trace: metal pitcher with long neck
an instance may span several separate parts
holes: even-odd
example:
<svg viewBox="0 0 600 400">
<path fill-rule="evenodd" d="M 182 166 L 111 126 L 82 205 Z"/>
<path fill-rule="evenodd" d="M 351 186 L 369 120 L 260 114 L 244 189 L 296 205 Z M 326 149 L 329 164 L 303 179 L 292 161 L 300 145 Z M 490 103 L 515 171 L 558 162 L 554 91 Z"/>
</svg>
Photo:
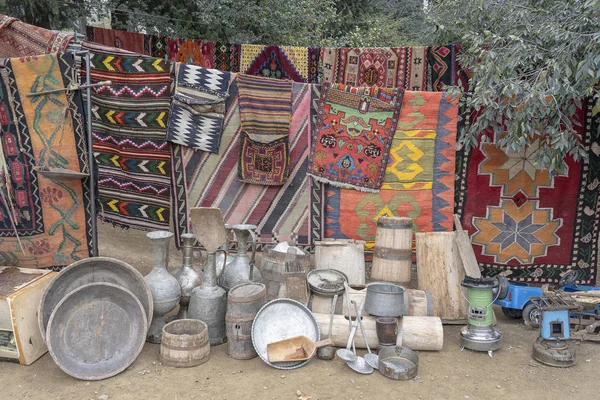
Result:
<svg viewBox="0 0 600 400">
<path fill-rule="evenodd" d="M 183 262 L 180 268 L 173 272 L 173 276 L 177 279 L 180 285 L 181 289 L 180 308 L 178 313 L 176 319 L 186 319 L 191 292 L 196 287 L 202 282 L 202 271 L 193 265 L 193 247 L 196 240 L 194 235 L 190 233 L 181 234 L 183 245 Z"/>
<path fill-rule="evenodd" d="M 227 255 L 224 250 L 219 249 L 226 241 L 226 235 L 221 212 L 216 208 L 192 208 L 190 212 L 194 233 L 199 242 L 203 245 L 207 252 L 207 260 L 204 266 L 203 281 L 201 285 L 193 289 L 190 298 L 188 313 L 188 318 L 201 320 L 207 324 L 210 344 L 212 346 L 224 343 L 227 339 L 226 332 L 225 317 L 227 305 L 226 291 L 217 285 L 216 260 L 216 253 L 220 252 L 224 253 L 224 263 L 227 263 Z"/>
<path fill-rule="evenodd" d="M 237 285 L 252 281 L 261 282 L 261 273 L 255 265 L 255 261 L 257 241 L 254 232 L 257 227 L 255 225 L 243 224 L 231 225 L 231 227 L 235 234 L 237 242 L 237 254 L 234 260 L 225 266 L 221 275 L 220 283 L 222 287 L 228 290 Z M 248 258 L 247 248 L 248 238 L 252 238 L 252 254 Z"/>
</svg>

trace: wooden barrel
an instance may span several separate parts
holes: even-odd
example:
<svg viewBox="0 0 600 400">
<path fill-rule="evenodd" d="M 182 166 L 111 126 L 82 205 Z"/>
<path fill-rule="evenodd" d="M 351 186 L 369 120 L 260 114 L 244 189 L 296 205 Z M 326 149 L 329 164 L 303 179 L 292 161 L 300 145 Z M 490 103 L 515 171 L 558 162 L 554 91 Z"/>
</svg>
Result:
<svg viewBox="0 0 600 400">
<path fill-rule="evenodd" d="M 230 357 L 241 360 L 253 358 L 257 356 L 252 343 L 251 336 L 252 323 L 257 313 L 266 303 L 266 286 L 260 283 L 248 282 L 234 287 L 229 290 L 226 317 L 227 349 Z"/>
<path fill-rule="evenodd" d="M 398 283 L 406 285 L 411 281 L 412 254 L 413 223 L 411 218 L 393 217 L 382 216 L 378 218 L 373 257 L 371 279 Z"/>
<path fill-rule="evenodd" d="M 199 365 L 209 360 L 210 356 L 210 346 L 208 334 L 208 327 L 203 321 L 192 319 L 174 320 L 163 327 L 163 332 L 159 355 L 160 360 L 163 364 L 174 367 L 191 367 Z"/>
<path fill-rule="evenodd" d="M 315 261 L 316 269 L 335 269 L 340 271 L 347 275 L 349 285 L 353 287 L 364 288 L 366 282 L 364 253 L 365 241 L 350 239 L 323 239 L 325 240 L 315 242 Z"/>
</svg>

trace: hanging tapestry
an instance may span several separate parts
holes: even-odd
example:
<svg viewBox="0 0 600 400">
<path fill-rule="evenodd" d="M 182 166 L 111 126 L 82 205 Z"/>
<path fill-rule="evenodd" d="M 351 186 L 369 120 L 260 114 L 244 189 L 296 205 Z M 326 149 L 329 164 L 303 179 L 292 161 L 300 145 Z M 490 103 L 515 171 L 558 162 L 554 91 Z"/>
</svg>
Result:
<svg viewBox="0 0 600 400">
<path fill-rule="evenodd" d="M 252 135 L 263 136 L 288 136 L 290 129 L 290 125 L 292 106 L 292 92 L 293 82 L 286 80 L 281 80 L 269 79 L 248 75 L 238 74 L 239 100 L 239 107 L 242 130 Z"/>
<path fill-rule="evenodd" d="M 426 90 L 427 72 L 427 47 L 398 47 L 396 48 L 322 48 L 321 54 L 320 68 L 322 72 L 322 82 L 328 82 L 359 86 L 397 88 L 415 91 Z"/>
<path fill-rule="evenodd" d="M 130 51 L 140 54 L 144 54 L 148 55 L 145 48 L 145 39 L 144 35 L 140 33 L 94 27 L 87 27 L 87 32 L 88 40 L 97 43 L 107 46 L 113 47 Z"/>
<path fill-rule="evenodd" d="M 319 67 L 319 78 L 318 82 L 322 83 L 333 84 L 337 82 L 337 74 L 339 63 L 339 56 L 338 49 L 334 48 L 321 48 L 320 54 Z"/>
<path fill-rule="evenodd" d="M 326 184 L 318 182 L 311 178 L 310 183 L 310 243 L 314 243 L 325 238 L 324 233 L 324 204 L 325 188 Z M 310 86 L 310 91 L 311 100 L 310 109 L 310 115 L 311 133 L 315 131 L 319 118 L 319 114 L 322 85 L 314 84 Z M 309 148 L 312 147 L 312 133 L 309 139 Z"/>
<path fill-rule="evenodd" d="M 174 143 L 218 154 L 225 110 L 225 103 L 228 93 L 230 74 L 226 72 L 189 65 L 176 63 L 176 83 L 174 97 L 171 104 L 170 116 L 167 128 L 166 139 Z"/>
<path fill-rule="evenodd" d="M 224 129 L 221 141 L 221 154 L 214 154 L 198 151 L 173 144 L 173 168 L 175 191 L 173 207 L 176 215 L 174 229 L 180 245 L 180 235 L 190 228 L 188 216 L 190 207 L 219 207 L 223 213 L 225 222 L 229 224 L 257 224 L 258 241 L 260 245 L 292 240 L 302 246 L 309 246 L 308 222 L 309 218 L 309 181 L 306 175 L 310 124 L 309 115 L 311 96 L 311 85 L 293 83 L 292 119 L 289 132 L 290 158 L 289 177 L 282 186 L 251 185 L 241 182 L 238 178 L 238 166 L 241 132 L 241 125 L 239 109 L 238 83 L 233 79 L 230 88 L 230 96 L 227 100 Z"/>
<path fill-rule="evenodd" d="M 205 67 L 204 58 L 202 52 L 202 40 L 178 39 L 170 39 L 177 41 L 177 53 L 175 57 L 175 61 L 192 65 L 200 66 Z"/>
<path fill-rule="evenodd" d="M 566 160 L 566 167 L 554 175 L 540 168 L 536 161 L 536 156 L 541 146 L 540 139 L 535 139 L 531 145 L 518 152 L 510 150 L 507 154 L 491 142 L 482 144 L 471 150 L 469 156 L 459 153 L 459 162 L 464 164 L 457 183 L 465 195 L 457 199 L 457 213 L 461 214 L 463 228 L 469 231 L 474 249 L 483 275 L 488 276 L 502 275 L 511 280 L 534 282 L 557 282 L 567 270 L 575 270 L 580 283 L 595 283 L 597 262 L 599 214 L 598 201 L 600 182 L 600 140 L 596 134 L 600 118 L 597 110 L 593 110 L 593 99 L 576 112 L 575 121 L 590 159 L 575 162 L 570 156 Z"/>
<path fill-rule="evenodd" d="M 15 205 L 13 215 L 19 238 L 7 234 L 4 222 L 0 242 L 0 265 L 17 265 L 22 267 L 37 268 L 66 265 L 91 255 L 92 241 L 89 187 L 88 179 L 66 180 L 54 177 L 46 177 L 37 171 L 33 172 L 37 179 L 30 182 L 36 187 L 29 191 L 20 190 L 32 177 L 26 161 L 17 166 L 19 156 L 14 157 L 16 151 L 26 158 L 32 158 L 36 167 L 43 168 L 48 167 L 61 168 L 76 172 L 89 173 L 86 136 L 83 121 L 81 98 L 79 92 L 60 92 L 32 97 L 25 97 L 30 93 L 66 88 L 74 84 L 74 60 L 71 54 L 60 53 L 9 60 L 6 66 L 5 86 L 2 93 L 10 99 L 12 111 L 2 116 L 2 147 L 4 155 L 3 163 L 9 168 L 11 189 L 2 194 L 2 219 L 9 218 L 10 209 Z M 22 147 L 16 150 L 7 138 L 11 135 Z M 24 210 L 24 203 L 32 204 L 30 214 Z M 28 223 L 22 220 L 30 217 Z M 4 96 L 3 105 L 7 102 Z"/>
<path fill-rule="evenodd" d="M 258 75 L 264 77 L 279 79 L 288 79 L 297 82 L 308 82 L 309 59 L 308 48 L 304 47 L 282 46 L 270 46 L 243 44 L 241 46 L 241 61 L 240 72 L 250 75 Z"/>
<path fill-rule="evenodd" d="M 309 65 L 308 66 L 308 83 L 319 83 L 319 70 L 320 52 L 320 48 L 308 48 Z"/>
<path fill-rule="evenodd" d="M 462 69 L 458 61 L 458 55 L 462 47 L 460 44 L 454 45 L 429 47 L 427 56 L 428 58 L 428 90 L 435 91 L 441 91 L 446 90 L 448 86 L 460 86 L 464 92 L 468 92 L 468 75 L 466 71 Z"/>
<path fill-rule="evenodd" d="M 149 35 L 145 35 L 145 53 L 153 57 L 160 58 L 167 58 L 168 41 L 169 37 L 161 36 Z"/>
<path fill-rule="evenodd" d="M 170 63 L 160 59 L 114 54 L 86 48 L 91 51 L 91 76 L 93 82 L 111 80 L 111 85 L 92 88 L 92 127 L 98 174 L 99 200 L 101 204 L 100 217 L 105 220 L 122 226 L 148 230 L 169 230 L 170 188 L 170 145 L 165 139 L 170 103 Z"/>
<path fill-rule="evenodd" d="M 20 57 L 54 53 L 59 52 L 64 52 L 69 44 L 72 40 L 74 36 L 55 31 L 49 30 L 24 23 L 17 19 L 9 16 L 0 14 L 0 58 Z"/>
<path fill-rule="evenodd" d="M 364 193 L 354 190 L 349 190 L 327 185 L 324 190 L 325 200 L 324 216 L 325 230 L 325 237 L 358 239 L 366 241 L 366 250 L 373 250 L 377 219 L 381 216 L 395 216 L 412 218 L 418 231 L 451 231 L 453 227 L 455 149 L 459 99 L 443 92 L 416 92 L 406 91 L 403 97 L 403 102 L 397 127 L 394 136 L 383 184 L 379 193 Z"/>
<path fill-rule="evenodd" d="M 335 85 L 331 87 L 327 85 L 322 88 L 318 125 L 312 134 L 309 175 L 319 181 L 336 186 L 353 188 L 361 191 L 378 192 L 382 184 L 391 145 L 395 131 L 403 95 L 396 89 L 370 88 L 358 88 L 345 85 Z"/>
<path fill-rule="evenodd" d="M 3 191 L 0 206 L 0 236 L 15 236 L 16 232 L 21 237 L 44 233 L 44 226 L 37 174 L 34 170 L 35 164 L 31 144 L 31 139 L 29 135 L 20 135 L 12 108 L 14 104 L 11 99 L 7 86 L 0 81 L 0 136 L 3 158 L 2 163 L 3 167 L 0 172 L 2 176 L 1 181 L 6 183 L 6 188 L 10 188 L 10 193 Z"/>
<path fill-rule="evenodd" d="M 260 142 L 252 140 L 246 132 L 242 132 L 240 140 L 240 158 L 238 164 L 238 174 L 240 181 L 248 183 L 262 185 L 282 185 L 287 179 L 289 175 L 289 140 L 288 136 L 268 142 Z"/>
<path fill-rule="evenodd" d="M 241 45 L 218 42 L 205 42 L 203 48 L 203 52 L 206 62 L 208 68 L 218 69 L 224 71 L 239 72 L 241 49 Z"/>
</svg>

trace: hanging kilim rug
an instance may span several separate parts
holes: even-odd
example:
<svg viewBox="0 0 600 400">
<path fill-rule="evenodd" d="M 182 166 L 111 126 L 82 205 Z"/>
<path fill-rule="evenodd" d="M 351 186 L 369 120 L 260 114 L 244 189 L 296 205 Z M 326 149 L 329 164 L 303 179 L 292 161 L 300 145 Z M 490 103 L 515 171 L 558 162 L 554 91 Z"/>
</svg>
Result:
<svg viewBox="0 0 600 400">
<path fill-rule="evenodd" d="M 225 102 L 228 95 L 230 73 L 222 71 L 178 63 L 176 63 L 176 81 L 174 97 L 172 101 L 166 137 L 168 141 L 200 150 L 218 153 L 223 123 L 225 108 Z"/>
<path fill-rule="evenodd" d="M 557 282 L 567 270 L 576 270 L 579 283 L 595 283 L 598 245 L 598 228 L 600 220 L 598 201 L 600 182 L 600 141 L 597 134 L 600 114 L 592 115 L 592 99 L 575 114 L 583 142 L 590 159 L 577 162 L 568 156 L 565 168 L 555 175 L 539 168 L 535 158 L 541 146 L 539 139 L 533 140 L 532 144 L 519 152 L 511 151 L 506 153 L 492 143 L 482 144 L 471 151 L 468 157 L 460 153 L 458 162 L 462 164 L 457 184 L 461 186 L 457 202 L 457 211 L 462 217 L 463 228 L 469 231 L 474 250 L 484 276 L 504 275 L 511 280 L 534 282 Z"/>
<path fill-rule="evenodd" d="M 145 36 L 140 33 L 94 27 L 87 27 L 87 32 L 88 40 L 103 45 L 134 52 L 140 54 L 145 54 L 149 55 L 149 50 L 145 44 Z"/>
<path fill-rule="evenodd" d="M 279 79 L 286 79 L 298 82 L 308 82 L 309 72 L 309 49 L 305 47 L 281 46 L 269 46 L 246 44 L 241 44 L 241 59 L 240 72 L 250 75 L 256 75 L 264 77 Z"/>
<path fill-rule="evenodd" d="M 322 89 L 318 123 L 312 135 L 309 175 L 322 182 L 341 187 L 346 187 L 368 192 L 377 192 L 381 187 L 402 101 L 402 94 L 396 89 L 370 88 L 358 88 L 345 85 L 325 85 Z"/>
<path fill-rule="evenodd" d="M 287 136 L 268 142 L 260 142 L 252 140 L 248 134 L 242 131 L 242 135 L 240 139 L 240 158 L 238 164 L 238 174 L 241 181 L 248 183 L 263 185 L 281 185 L 285 182 L 289 175 L 289 139 Z"/>
<path fill-rule="evenodd" d="M 63 91 L 32 97 L 25 97 L 30 93 L 65 88 L 75 84 L 74 60 L 72 54 L 58 53 L 47 55 L 9 60 L 6 67 L 5 83 L 2 88 L 2 151 L 4 156 L 2 173 L 10 173 L 10 187 L 8 191 L 3 189 L 1 201 L 0 265 L 17 265 L 22 267 L 37 268 L 66 265 L 91 255 L 92 243 L 89 188 L 88 179 L 68 180 L 46 177 L 36 170 L 50 167 L 61 168 L 76 172 L 89 173 L 86 139 L 80 95 L 78 91 L 67 94 Z M 20 241 L 15 237 L 9 213 L 11 209 Z"/>
<path fill-rule="evenodd" d="M 366 241 L 366 250 L 373 250 L 377 219 L 381 216 L 395 216 L 412 218 L 417 231 L 451 231 L 453 227 L 452 217 L 454 197 L 455 148 L 458 113 L 458 98 L 442 92 L 412 92 L 408 91 L 404 93 L 402 108 L 392 144 L 388 163 L 383 184 L 379 193 L 366 193 L 325 185 L 324 228 L 325 237 L 358 239 Z"/>
<path fill-rule="evenodd" d="M 144 230 L 169 229 L 170 205 L 170 145 L 166 140 L 166 131 L 170 102 L 170 63 L 160 59 L 121 55 L 91 50 L 91 81 L 111 80 L 111 85 L 94 88 L 92 92 L 92 117 L 94 149 L 99 171 L 99 199 L 101 204 L 100 217 L 104 220 L 126 227 L 133 227 Z"/>
<path fill-rule="evenodd" d="M 237 82 L 232 81 L 230 88 L 230 96 L 227 101 L 224 129 L 221 141 L 221 150 L 219 154 L 198 151 L 173 144 L 173 170 L 175 187 L 174 208 L 176 215 L 174 226 L 177 237 L 191 228 L 188 218 L 189 209 L 196 206 L 219 207 L 223 213 L 225 222 L 229 224 L 254 224 L 258 226 L 259 244 L 263 245 L 292 240 L 303 246 L 309 245 L 308 231 L 309 211 L 309 183 L 306 174 L 308 155 L 308 145 L 310 125 L 309 118 L 311 94 L 309 84 L 293 84 L 292 115 L 289 138 L 290 152 L 290 173 L 285 183 L 280 186 L 270 186 L 247 184 L 238 180 L 238 165 L 241 131 L 239 107 L 239 95 Z"/>
<path fill-rule="evenodd" d="M 290 129 L 290 125 L 292 105 L 292 92 L 293 82 L 286 80 L 277 80 L 248 75 L 238 74 L 239 106 L 242 130 L 251 135 L 266 137 L 271 136 L 288 136 Z"/>
<path fill-rule="evenodd" d="M 43 54 L 47 54 L 65 51 L 67 47 L 72 40 L 74 36 L 62 33 L 27 24 L 15 18 L 5 15 L 0 14 L 0 58 L 31 56 Z"/>
</svg>

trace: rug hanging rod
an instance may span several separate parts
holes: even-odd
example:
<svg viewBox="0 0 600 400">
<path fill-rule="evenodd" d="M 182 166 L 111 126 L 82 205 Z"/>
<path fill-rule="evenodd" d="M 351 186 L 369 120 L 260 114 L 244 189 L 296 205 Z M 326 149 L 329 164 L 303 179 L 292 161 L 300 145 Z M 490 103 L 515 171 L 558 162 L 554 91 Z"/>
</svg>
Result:
<svg viewBox="0 0 600 400">
<path fill-rule="evenodd" d="M 77 85 L 78 84 L 70 85 L 66 88 L 53 89 L 45 91 L 37 92 L 33 92 L 26 95 L 26 97 L 32 97 L 60 92 L 77 90 L 86 89 L 95 87 L 111 85 L 113 83 L 110 81 L 101 81 L 93 84 Z"/>
</svg>

